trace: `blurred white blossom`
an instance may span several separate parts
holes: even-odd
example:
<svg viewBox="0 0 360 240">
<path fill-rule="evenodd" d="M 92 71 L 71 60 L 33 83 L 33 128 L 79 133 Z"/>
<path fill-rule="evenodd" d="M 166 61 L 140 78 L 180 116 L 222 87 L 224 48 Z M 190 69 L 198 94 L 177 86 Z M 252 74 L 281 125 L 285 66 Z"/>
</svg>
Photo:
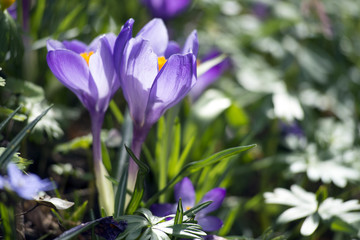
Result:
<svg viewBox="0 0 360 240">
<path fill-rule="evenodd" d="M 321 181 L 328 184 L 332 182 L 339 187 L 344 188 L 348 181 L 356 181 L 360 179 L 360 172 L 356 169 L 350 166 L 346 166 L 343 162 L 343 159 L 341 155 L 339 155 L 323 160 L 319 158 L 315 145 L 310 145 L 306 148 L 306 152 L 302 154 L 297 154 L 291 155 L 287 157 L 287 161 L 290 165 L 290 171 L 293 173 L 297 173 L 306 172 L 309 179 L 313 181 Z"/>
<path fill-rule="evenodd" d="M 301 228 L 300 233 L 305 236 L 311 235 L 317 228 L 320 222 L 320 219 L 325 220 L 329 220 L 333 217 L 337 217 L 350 224 L 360 220 L 360 212 L 351 212 L 355 210 L 360 210 L 360 205 L 357 200 L 351 200 L 344 202 L 340 199 L 335 199 L 331 197 L 326 199 L 320 203 L 317 201 L 315 193 L 307 192 L 298 185 L 291 185 L 291 191 L 283 188 L 277 188 L 272 192 L 264 192 L 265 202 L 271 204 L 277 204 L 291 206 L 291 208 L 283 212 L 278 218 L 278 222 L 283 223 L 293 221 L 298 219 L 305 218 Z"/>
</svg>

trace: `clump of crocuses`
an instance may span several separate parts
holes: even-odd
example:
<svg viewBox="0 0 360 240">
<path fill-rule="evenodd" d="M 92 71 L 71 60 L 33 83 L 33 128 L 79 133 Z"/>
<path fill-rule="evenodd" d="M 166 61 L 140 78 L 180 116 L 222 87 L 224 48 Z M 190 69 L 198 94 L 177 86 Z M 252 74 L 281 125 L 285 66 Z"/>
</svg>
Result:
<svg viewBox="0 0 360 240">
<path fill-rule="evenodd" d="M 7 176 L 0 176 L 0 189 L 10 191 L 16 193 L 20 197 L 24 199 L 30 200 L 37 196 L 38 192 L 52 190 L 54 187 L 51 181 L 47 179 L 40 179 L 40 177 L 35 174 L 23 174 L 17 167 L 14 163 L 9 163 L 7 167 Z"/>
<path fill-rule="evenodd" d="M 167 30 L 164 22 L 160 19 L 153 19 L 140 30 L 136 37 L 132 38 L 125 44 L 123 39 L 128 39 L 132 34 L 132 28 L 134 20 L 130 19 L 124 26 L 116 41 L 114 51 L 114 57 L 116 69 L 121 83 L 123 94 L 128 104 L 133 123 L 133 134 L 132 149 L 136 156 L 139 157 L 142 144 L 144 141 L 150 129 L 167 110 L 182 100 L 196 83 L 197 76 L 196 71 L 196 58 L 198 50 L 198 43 L 196 31 L 192 32 L 187 39 L 182 51 L 173 55 L 172 48 L 172 44 L 169 43 Z M 137 171 L 137 166 L 131 160 L 130 165 L 129 180 L 134 181 Z"/>
<path fill-rule="evenodd" d="M 209 201 L 213 202 L 207 207 L 199 211 L 196 215 L 195 219 L 205 232 L 209 232 L 219 230 L 222 226 L 222 220 L 215 216 L 210 216 L 207 214 L 216 210 L 221 206 L 226 194 L 226 190 L 223 188 L 214 188 L 205 194 L 198 204 Z M 195 206 L 195 190 L 193 184 L 189 178 L 185 177 L 184 179 L 175 185 L 174 190 L 174 197 L 177 201 L 181 197 L 184 211 L 188 210 Z M 164 216 L 176 213 L 177 205 L 176 203 L 173 204 L 167 203 L 163 204 L 153 204 L 150 209 L 154 215 L 159 216 Z"/>
</svg>

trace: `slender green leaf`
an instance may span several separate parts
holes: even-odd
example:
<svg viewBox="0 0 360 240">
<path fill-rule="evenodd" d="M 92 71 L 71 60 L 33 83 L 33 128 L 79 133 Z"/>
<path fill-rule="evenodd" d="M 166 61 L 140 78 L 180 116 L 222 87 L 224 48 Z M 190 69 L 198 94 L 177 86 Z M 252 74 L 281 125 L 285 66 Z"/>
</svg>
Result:
<svg viewBox="0 0 360 240">
<path fill-rule="evenodd" d="M 125 147 L 126 149 L 129 154 L 139 167 L 139 171 L 138 172 L 134 191 L 129 204 L 126 211 L 127 214 L 133 214 L 138 208 L 142 200 L 142 199 L 144 192 L 144 185 L 145 177 L 149 172 L 149 167 L 144 163 L 137 159 L 133 152 L 132 153 L 131 149 L 126 146 Z"/>
<path fill-rule="evenodd" d="M 108 172 L 111 172 L 112 168 L 112 167 L 109 154 L 107 149 L 106 146 L 102 140 L 101 142 L 101 146 L 102 160 L 105 167 Z"/>
<path fill-rule="evenodd" d="M 124 118 L 120 110 L 116 104 L 114 100 L 111 100 L 109 104 L 109 107 L 111 111 L 115 117 L 116 119 L 119 124 L 123 124 L 124 120 Z"/>
<path fill-rule="evenodd" d="M 8 163 L 15 152 L 17 147 L 20 143 L 21 141 L 31 130 L 51 108 L 53 106 L 50 106 L 44 111 L 34 120 L 30 123 L 18 133 L 15 137 L 9 144 L 7 148 L 4 152 L 0 157 L 0 168 L 2 169 L 6 167 Z"/>
<path fill-rule="evenodd" d="M 12 119 L 21 108 L 23 106 L 20 106 L 14 110 L 4 121 L 0 123 L 0 132 L 6 124 Z"/>
<path fill-rule="evenodd" d="M 184 212 L 183 211 L 182 202 L 181 198 L 179 198 L 178 205 L 177 204 L 177 209 L 174 221 L 174 224 L 181 224 L 183 219 Z"/>
<path fill-rule="evenodd" d="M 184 211 L 184 215 L 185 215 L 191 218 L 195 217 L 196 213 L 210 205 L 213 202 L 211 201 L 206 201 L 208 202 L 204 202 L 193 207 L 185 212 Z"/>
<path fill-rule="evenodd" d="M 124 214 L 126 194 L 127 188 L 128 171 L 129 159 L 129 155 L 126 151 L 126 148 L 122 147 L 119 151 L 119 155 L 118 160 L 115 164 L 115 171 L 114 175 L 118 181 L 117 187 L 116 188 L 115 203 L 114 210 L 115 208 L 114 216 L 115 218 L 120 216 Z M 130 116 L 129 111 L 125 111 L 125 119 L 122 128 L 123 137 L 121 146 L 131 145 L 132 133 L 132 120 Z"/>
</svg>

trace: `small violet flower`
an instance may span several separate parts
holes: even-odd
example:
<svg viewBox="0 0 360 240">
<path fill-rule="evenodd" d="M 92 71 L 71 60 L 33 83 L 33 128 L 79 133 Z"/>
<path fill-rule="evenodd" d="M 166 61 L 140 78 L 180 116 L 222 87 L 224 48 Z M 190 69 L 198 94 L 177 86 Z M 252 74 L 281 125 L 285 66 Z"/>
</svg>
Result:
<svg viewBox="0 0 360 240">
<path fill-rule="evenodd" d="M 153 19 L 141 29 L 135 38 L 131 38 L 125 45 L 124 39 L 128 39 L 132 34 L 132 28 L 134 20 L 130 19 L 124 26 L 116 41 L 114 49 L 114 60 L 118 76 L 119 76 L 124 97 L 128 103 L 130 112 L 133 122 L 133 140 L 132 149 L 136 157 L 140 155 L 141 146 L 153 124 L 163 115 L 165 111 L 180 102 L 187 94 L 196 82 L 196 59 L 198 48 L 197 31 L 193 31 L 189 36 L 181 53 L 173 54 L 171 42 L 169 45 L 167 30 L 164 23 L 161 19 Z M 137 172 L 137 167 L 131 160 L 130 165 L 130 171 Z"/>
<path fill-rule="evenodd" d="M 25 175 L 17 168 L 15 164 L 9 162 L 7 169 L 7 177 L 0 177 L 0 189 L 6 189 L 15 192 L 19 196 L 24 199 L 30 200 L 34 198 L 40 191 L 46 191 L 50 190 L 54 188 L 53 184 L 47 179 L 40 179 L 38 175 L 33 174 L 29 174 Z"/>
<path fill-rule="evenodd" d="M 220 207 L 224 199 L 227 191 L 223 188 L 214 188 L 205 194 L 198 204 L 209 201 L 213 202 L 207 207 L 199 211 L 196 215 L 195 220 L 197 220 L 199 225 L 207 232 L 215 231 L 221 228 L 223 223 L 218 217 L 212 216 L 208 216 L 207 214 L 216 210 Z M 174 196 L 176 200 L 180 199 L 181 197 L 184 211 L 188 210 L 195 206 L 195 192 L 193 184 L 189 178 L 185 177 L 184 179 L 175 185 L 174 192 Z M 154 215 L 161 217 L 176 213 L 177 204 L 164 203 L 166 204 L 153 204 L 150 209 Z"/>
<path fill-rule="evenodd" d="M 153 17 L 161 18 L 165 20 L 170 19 L 178 15 L 184 11 L 190 4 L 192 0 L 142 0 L 143 4 L 148 8 L 151 13 Z"/>
</svg>

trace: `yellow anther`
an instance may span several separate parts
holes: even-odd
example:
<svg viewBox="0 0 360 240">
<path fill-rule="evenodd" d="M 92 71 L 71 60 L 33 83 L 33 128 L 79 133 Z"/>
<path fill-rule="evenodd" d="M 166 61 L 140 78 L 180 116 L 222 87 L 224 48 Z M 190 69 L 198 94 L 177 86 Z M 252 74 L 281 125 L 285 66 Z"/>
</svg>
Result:
<svg viewBox="0 0 360 240">
<path fill-rule="evenodd" d="M 163 67 L 167 60 L 166 59 L 164 56 L 160 56 L 162 57 L 158 57 L 158 61 L 159 71 L 160 71 L 162 67 Z"/>
<path fill-rule="evenodd" d="M 91 51 L 89 52 L 80 53 L 80 56 L 84 58 L 84 59 L 87 63 L 88 66 L 89 64 L 89 62 L 90 56 L 95 52 Z"/>
<path fill-rule="evenodd" d="M 192 208 L 190 206 L 185 206 L 187 207 L 184 209 L 188 210 Z"/>
</svg>

